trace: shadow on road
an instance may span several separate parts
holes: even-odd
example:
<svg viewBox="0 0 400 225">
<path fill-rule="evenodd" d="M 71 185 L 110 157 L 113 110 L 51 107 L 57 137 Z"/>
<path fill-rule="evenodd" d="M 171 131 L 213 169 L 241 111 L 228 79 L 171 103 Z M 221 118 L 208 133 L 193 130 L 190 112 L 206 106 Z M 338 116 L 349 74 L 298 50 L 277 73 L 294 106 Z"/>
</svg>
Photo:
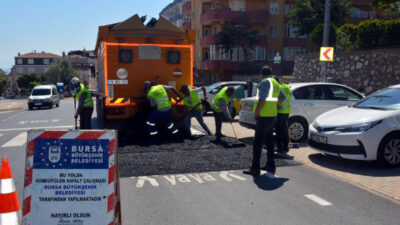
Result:
<svg viewBox="0 0 400 225">
<path fill-rule="evenodd" d="M 324 155 L 320 153 L 316 153 L 318 154 L 313 154 L 309 155 L 309 159 L 314 163 L 321 166 L 334 170 L 341 171 L 349 173 L 362 175 L 376 177 L 383 177 L 400 176 L 400 168 L 388 169 L 379 167 L 375 162 L 364 161 L 350 160 L 328 155 Z"/>
<path fill-rule="evenodd" d="M 253 180 L 256 185 L 261 189 L 266 191 L 270 191 L 275 190 L 281 187 L 286 182 L 290 179 L 286 178 L 270 178 L 266 175 L 264 173 L 264 175 L 256 177 Z"/>
</svg>

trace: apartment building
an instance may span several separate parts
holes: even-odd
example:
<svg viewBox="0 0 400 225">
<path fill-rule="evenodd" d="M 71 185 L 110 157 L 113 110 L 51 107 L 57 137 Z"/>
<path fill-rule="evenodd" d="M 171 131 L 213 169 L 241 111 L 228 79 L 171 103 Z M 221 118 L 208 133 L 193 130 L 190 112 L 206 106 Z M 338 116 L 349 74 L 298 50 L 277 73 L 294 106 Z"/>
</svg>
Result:
<svg viewBox="0 0 400 225">
<path fill-rule="evenodd" d="M 168 5 L 161 11 L 159 15 L 163 17 L 177 25 L 177 26 L 182 27 L 183 25 L 182 5 L 182 0 L 174 0 L 173 2 Z"/>
<path fill-rule="evenodd" d="M 77 50 L 69 51 L 67 57 L 74 69 L 79 73 L 81 78 L 83 79 L 86 86 L 90 89 L 96 89 L 97 85 L 97 82 L 95 77 L 96 75 L 96 67 L 97 61 L 95 56 L 94 51 L 90 51 L 83 49 L 85 50 Z"/>
<path fill-rule="evenodd" d="M 32 51 L 34 52 L 30 53 L 22 54 L 18 53 L 18 56 L 15 57 L 15 68 L 16 74 L 18 77 L 24 74 L 34 73 L 39 74 L 45 74 L 49 69 L 51 64 L 55 63 L 56 62 L 62 58 L 61 56 L 51 53 L 41 52 Z"/>
<path fill-rule="evenodd" d="M 296 55 L 308 53 L 312 46 L 310 38 L 306 35 L 300 37 L 296 36 L 297 28 L 289 24 L 290 20 L 285 14 L 296 6 L 296 0 L 182 0 L 181 5 L 182 27 L 188 29 L 196 30 L 197 36 L 194 53 L 195 67 L 195 74 L 199 75 L 216 74 L 223 80 L 229 80 L 232 75 L 239 73 L 245 68 L 245 62 L 243 50 L 239 48 L 233 49 L 229 52 L 224 52 L 215 45 L 217 36 L 216 34 L 221 31 L 224 23 L 242 15 L 246 16 L 255 29 L 260 30 L 260 41 L 253 51 L 249 60 L 252 68 L 258 68 L 263 65 L 267 64 L 272 65 L 276 73 L 283 74 L 291 74 L 293 69 L 294 62 Z M 370 7 L 370 3 L 374 0 L 350 0 L 354 7 L 351 20 L 349 22 L 356 24 L 363 20 L 377 17 L 377 12 Z M 273 60 L 278 53 L 281 57 L 281 63 L 274 65 Z"/>
</svg>

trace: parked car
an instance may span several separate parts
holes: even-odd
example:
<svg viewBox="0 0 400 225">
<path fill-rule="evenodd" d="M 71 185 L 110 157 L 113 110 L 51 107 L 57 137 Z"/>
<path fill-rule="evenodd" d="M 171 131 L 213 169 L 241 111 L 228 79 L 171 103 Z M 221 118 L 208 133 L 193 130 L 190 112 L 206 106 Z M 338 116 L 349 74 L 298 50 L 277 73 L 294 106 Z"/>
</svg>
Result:
<svg viewBox="0 0 400 225">
<path fill-rule="evenodd" d="M 400 166 L 400 85 L 395 85 L 377 92 L 353 105 L 332 110 L 319 116 L 310 126 L 309 145 L 316 150 L 327 154 L 349 159 L 360 160 L 377 160 L 380 165 L 387 167 L 395 167 Z"/>
<path fill-rule="evenodd" d="M 215 83 L 206 87 L 206 93 L 207 99 L 204 98 L 204 94 L 202 89 L 196 89 L 202 101 L 203 107 L 203 113 L 206 114 L 209 110 L 210 112 L 211 108 L 212 102 L 217 94 L 223 87 L 230 86 L 241 86 L 243 87 L 238 89 L 245 91 L 244 92 L 244 97 L 248 97 L 253 96 L 255 95 L 257 91 L 256 86 L 257 88 L 257 83 L 253 83 L 253 85 L 250 85 L 251 90 L 251 94 L 249 95 L 249 86 L 247 82 L 241 81 L 227 81 L 225 82 L 221 82 Z M 233 116 L 237 114 L 237 107 L 235 107 L 231 106 L 231 115 L 234 115 Z"/>
<path fill-rule="evenodd" d="M 291 87 L 292 97 L 291 101 L 292 103 L 292 112 L 289 117 L 288 124 L 289 135 L 292 141 L 298 142 L 306 139 L 308 134 L 308 125 L 313 122 L 315 118 L 325 112 L 339 107 L 353 104 L 363 98 L 363 95 L 351 88 L 344 85 L 329 83 L 294 83 L 288 85 Z M 255 97 L 242 99 L 242 109 L 239 115 L 239 122 L 242 126 L 254 129 L 256 122 L 254 118 L 253 109 L 254 102 L 257 97 Z"/>
<path fill-rule="evenodd" d="M 34 87 L 28 99 L 28 109 L 31 110 L 35 107 L 39 108 L 46 107 L 52 108 L 54 106 L 59 107 L 60 102 L 60 98 L 59 94 L 55 85 L 40 85 Z"/>
</svg>

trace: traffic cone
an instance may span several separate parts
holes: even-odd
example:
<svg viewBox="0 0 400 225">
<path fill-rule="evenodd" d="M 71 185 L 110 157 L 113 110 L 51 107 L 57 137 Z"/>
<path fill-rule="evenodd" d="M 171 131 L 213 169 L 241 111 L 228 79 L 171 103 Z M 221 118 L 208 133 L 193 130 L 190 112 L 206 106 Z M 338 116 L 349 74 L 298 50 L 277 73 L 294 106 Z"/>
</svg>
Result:
<svg viewBox="0 0 400 225">
<path fill-rule="evenodd" d="M 14 184 L 11 170 L 8 159 L 5 155 L 2 160 L 0 171 L 0 225 L 17 225 L 21 224 L 21 216 L 20 207 L 16 190 Z"/>
</svg>

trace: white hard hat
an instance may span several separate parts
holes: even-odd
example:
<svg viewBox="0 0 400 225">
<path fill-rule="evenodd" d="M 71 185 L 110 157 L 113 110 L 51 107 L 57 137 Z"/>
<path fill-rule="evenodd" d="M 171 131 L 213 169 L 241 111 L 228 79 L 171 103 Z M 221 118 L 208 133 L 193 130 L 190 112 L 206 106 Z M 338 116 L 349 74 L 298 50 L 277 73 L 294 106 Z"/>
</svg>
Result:
<svg viewBox="0 0 400 225">
<path fill-rule="evenodd" d="M 80 82 L 79 79 L 80 78 L 74 77 L 73 77 L 71 81 L 72 86 L 73 85 L 76 85 Z"/>
</svg>

